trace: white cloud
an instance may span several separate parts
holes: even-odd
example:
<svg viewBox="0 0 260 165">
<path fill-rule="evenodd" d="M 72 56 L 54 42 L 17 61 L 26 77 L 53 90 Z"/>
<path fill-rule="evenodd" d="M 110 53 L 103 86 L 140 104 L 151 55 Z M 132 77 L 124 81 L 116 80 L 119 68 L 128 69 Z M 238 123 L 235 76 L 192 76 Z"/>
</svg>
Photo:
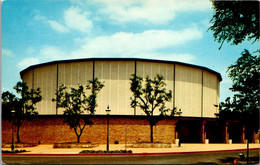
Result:
<svg viewBox="0 0 260 165">
<path fill-rule="evenodd" d="M 64 11 L 63 15 L 63 19 L 59 19 L 59 21 L 55 20 L 50 20 L 50 19 L 46 17 L 41 15 L 39 11 L 35 11 L 36 15 L 35 14 L 34 20 L 38 21 L 42 21 L 44 23 L 49 25 L 53 30 L 63 33 L 67 32 L 71 29 L 73 29 L 82 32 L 89 32 L 92 30 L 93 26 L 92 21 L 87 17 L 89 17 L 89 13 L 85 11 L 83 11 L 78 7 L 76 7 L 72 6 Z"/>
<path fill-rule="evenodd" d="M 52 28 L 57 31 L 60 32 L 65 33 L 63 32 L 68 32 L 69 30 L 67 28 L 56 21 L 52 20 L 49 20 L 48 22 L 51 27 Z"/>
<path fill-rule="evenodd" d="M 66 57 L 66 53 L 59 48 L 54 46 L 45 46 L 40 50 L 39 54 L 41 55 L 39 56 L 41 61 L 47 61 L 58 60 L 63 58 Z M 68 54 L 67 54 L 68 56 L 70 55 Z"/>
<path fill-rule="evenodd" d="M 67 32 L 71 29 L 76 30 L 80 32 L 87 33 L 91 32 L 94 26 L 92 21 L 94 21 L 90 19 L 90 13 L 86 7 L 87 6 L 93 5 L 97 7 L 98 13 L 97 11 L 92 19 L 97 20 L 104 20 L 109 21 L 112 23 L 125 23 L 129 22 L 133 23 L 138 22 L 145 24 L 150 23 L 159 25 L 162 24 L 166 24 L 170 21 L 174 19 L 178 13 L 197 11 L 205 11 L 210 10 L 211 6 L 211 2 L 206 0 L 187 0 L 183 1 L 177 0 L 141 0 L 108 0 L 96 0 L 94 1 L 71 1 L 74 5 L 65 10 L 63 14 L 63 19 L 58 21 L 56 20 L 50 20 L 44 16 L 37 12 L 34 18 L 36 20 L 40 20 L 46 22 L 53 29 L 59 32 Z"/>
<path fill-rule="evenodd" d="M 72 55 L 74 58 L 83 57 L 106 57 L 110 56 L 117 57 L 125 57 L 140 56 L 140 54 L 147 54 L 158 53 L 159 49 L 172 48 L 170 47 L 175 46 L 182 45 L 190 41 L 200 39 L 202 38 L 202 32 L 196 29 L 189 28 L 191 29 L 185 29 L 181 31 L 161 30 L 152 30 L 146 31 L 142 33 L 133 33 L 119 32 L 109 36 L 102 36 L 94 38 L 90 40 L 85 39 L 87 42 L 81 46 L 81 48 L 73 52 Z"/>
<path fill-rule="evenodd" d="M 194 40 L 202 39 L 202 32 L 195 28 L 188 28 L 181 31 L 163 30 L 153 30 L 145 31 L 141 33 L 133 33 L 119 32 L 112 35 L 101 36 L 94 38 L 87 38 L 83 39 L 79 48 L 66 52 L 61 48 L 47 45 L 41 48 L 37 54 L 39 54 L 38 58 L 29 58 L 25 59 L 18 64 L 19 69 L 21 69 L 40 62 L 47 62 L 49 61 L 76 58 L 103 57 L 123 57 L 132 58 L 130 57 L 143 58 L 169 60 L 185 62 L 191 63 L 196 59 L 194 55 L 186 53 L 177 54 L 175 53 L 166 53 L 162 50 L 178 46 L 183 45 Z"/>
<path fill-rule="evenodd" d="M 7 49 L 2 49 L 2 55 L 4 56 L 13 57 L 14 55 L 14 54 L 11 50 Z"/>
<path fill-rule="evenodd" d="M 44 47 L 40 49 L 37 53 L 35 51 L 35 54 L 39 54 L 39 56 L 35 57 L 26 58 L 18 63 L 17 67 L 21 70 L 26 68 L 32 65 L 33 65 L 45 62 L 53 61 L 55 60 L 68 59 L 69 55 L 70 54 L 67 54 L 59 48 L 54 46 L 44 46 Z M 34 50 L 31 46 L 29 49 L 33 49 Z"/>
<path fill-rule="evenodd" d="M 69 28 L 77 30 L 81 32 L 90 32 L 92 30 L 93 26 L 92 21 L 88 19 L 89 13 L 87 12 L 82 12 L 80 8 L 78 7 L 73 7 L 73 6 L 64 11 L 64 17 L 65 23 Z"/>
<path fill-rule="evenodd" d="M 17 67 L 21 70 L 22 70 L 32 65 L 38 64 L 40 62 L 38 58 L 28 58 L 24 59 L 18 63 Z"/>
<path fill-rule="evenodd" d="M 135 55 L 132 57 L 140 58 L 151 59 L 162 60 L 183 62 L 188 63 L 192 63 L 196 58 L 196 56 L 188 53 L 180 54 L 175 54 L 169 53 L 171 54 L 161 53 L 151 53 L 147 54 L 141 54 Z"/>
<path fill-rule="evenodd" d="M 182 12 L 203 11 L 210 10 L 211 6 L 211 2 L 206 0 L 187 0 L 183 1 L 177 0 L 142 0 L 144 1 L 136 0 L 128 0 L 124 1 L 118 0 L 96 0 L 96 2 L 102 4 L 99 11 L 103 14 L 107 15 L 109 19 L 113 20 L 114 23 L 121 23 L 137 21 L 146 21 L 150 23 L 157 24 L 164 24 L 175 18 L 177 12 Z"/>
</svg>

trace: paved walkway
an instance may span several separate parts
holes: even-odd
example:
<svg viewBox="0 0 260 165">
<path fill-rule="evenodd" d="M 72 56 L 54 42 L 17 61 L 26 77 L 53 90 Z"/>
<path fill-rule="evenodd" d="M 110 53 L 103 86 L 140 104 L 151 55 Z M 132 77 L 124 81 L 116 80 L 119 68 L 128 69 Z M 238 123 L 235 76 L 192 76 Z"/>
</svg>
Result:
<svg viewBox="0 0 260 165">
<path fill-rule="evenodd" d="M 133 148 L 127 147 L 126 149 L 128 150 L 132 150 L 134 154 L 135 153 L 175 153 L 196 152 L 210 152 L 214 151 L 233 150 L 243 150 L 247 148 L 247 144 L 189 144 L 185 143 L 187 144 L 182 144 L 181 147 L 178 147 L 174 144 L 172 144 L 172 148 Z M 53 148 L 53 145 L 42 144 L 35 147 L 18 148 L 16 149 L 20 150 L 24 149 L 31 152 L 26 152 L 22 154 L 78 154 L 80 151 L 85 150 L 106 150 L 106 145 L 99 145 L 98 147 L 92 148 L 73 148 L 61 149 Z M 125 145 L 123 144 L 111 144 L 110 146 L 110 150 L 125 150 Z M 250 144 L 249 147 L 251 149 L 256 148 L 260 149 L 260 144 Z M 2 150 L 10 150 L 10 148 L 2 148 Z"/>
</svg>

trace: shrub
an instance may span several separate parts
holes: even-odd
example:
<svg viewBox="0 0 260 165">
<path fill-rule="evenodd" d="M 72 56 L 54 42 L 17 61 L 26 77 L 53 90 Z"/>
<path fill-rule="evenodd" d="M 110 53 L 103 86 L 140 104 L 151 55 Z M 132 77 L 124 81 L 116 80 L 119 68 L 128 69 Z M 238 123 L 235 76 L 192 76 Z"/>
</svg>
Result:
<svg viewBox="0 0 260 165">
<path fill-rule="evenodd" d="M 6 150 L 2 150 L 2 153 L 17 153 L 28 152 L 30 151 L 22 150 L 16 150 L 12 151 Z"/>
<path fill-rule="evenodd" d="M 102 150 L 84 150 L 80 152 L 81 154 L 96 153 L 132 153 L 132 151 L 130 150 L 108 150 L 110 151 Z"/>
</svg>

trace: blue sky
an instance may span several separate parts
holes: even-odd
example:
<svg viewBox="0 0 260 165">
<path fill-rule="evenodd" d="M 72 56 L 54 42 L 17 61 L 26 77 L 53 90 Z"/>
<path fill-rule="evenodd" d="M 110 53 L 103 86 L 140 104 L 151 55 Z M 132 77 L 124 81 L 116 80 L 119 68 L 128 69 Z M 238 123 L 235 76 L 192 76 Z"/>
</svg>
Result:
<svg viewBox="0 0 260 165">
<path fill-rule="evenodd" d="M 215 42 L 211 31 L 206 31 L 210 26 L 209 22 L 213 14 L 211 7 L 211 2 L 207 0 L 142 0 L 76 0 L 4 0 L 1 5 L 2 25 L 2 53 L 1 57 L 2 71 L 2 91 L 10 91 L 14 92 L 12 88 L 20 79 L 19 72 L 28 67 L 35 64 L 57 60 L 98 57 L 133 57 L 157 59 L 179 61 L 207 67 L 221 73 L 223 80 L 220 85 L 220 101 L 224 101 L 225 98 L 233 95 L 229 90 L 232 83 L 226 74 L 227 67 L 234 63 L 244 48 L 252 52 L 259 48 L 259 42 L 253 44 L 246 42 L 236 46 L 225 43 L 220 51 L 219 48 L 220 44 Z"/>
</svg>

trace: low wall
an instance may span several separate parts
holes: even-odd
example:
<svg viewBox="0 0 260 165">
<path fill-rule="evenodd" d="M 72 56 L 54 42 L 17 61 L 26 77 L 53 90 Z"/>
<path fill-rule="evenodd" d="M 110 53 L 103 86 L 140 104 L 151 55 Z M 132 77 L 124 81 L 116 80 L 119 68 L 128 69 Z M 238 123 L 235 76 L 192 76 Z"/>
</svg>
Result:
<svg viewBox="0 0 260 165">
<path fill-rule="evenodd" d="M 75 143 L 54 143 L 53 148 L 91 148 L 99 146 L 99 144 L 97 143 L 79 143 L 73 142 Z"/>
<path fill-rule="evenodd" d="M 76 142 L 77 138 L 73 130 L 65 123 L 63 123 L 63 116 L 50 116 L 46 115 L 42 116 L 39 115 L 31 121 L 25 121 L 21 128 L 20 133 L 20 138 L 22 142 L 32 143 L 49 144 L 59 143 L 66 142 Z M 139 141 L 150 141 L 150 127 L 148 121 L 143 117 L 133 117 L 111 116 L 109 121 L 109 143 L 113 145 L 116 141 L 120 144 L 125 144 L 125 136 L 128 144 Z M 80 142 L 92 142 L 102 144 L 106 144 L 107 136 L 107 120 L 106 116 L 97 116 L 91 120 L 95 123 L 91 126 L 86 126 L 81 137 Z M 173 119 L 165 119 L 158 122 L 156 126 L 154 126 L 154 140 L 162 142 L 173 143 L 175 140 Z M 2 142 L 10 142 L 12 133 L 11 128 L 11 123 L 6 120 L 2 120 Z M 16 142 L 16 135 L 15 140 Z"/>
<path fill-rule="evenodd" d="M 15 148 L 21 148 L 30 147 L 34 147 L 38 145 L 37 143 L 18 143 L 20 144 L 14 143 Z M 2 143 L 1 147 L 4 148 L 11 148 L 12 144 L 10 143 Z"/>
<path fill-rule="evenodd" d="M 134 142 L 132 147 L 135 148 L 171 148 L 171 143 L 166 143 L 156 142 L 152 143 L 148 142 Z"/>
</svg>

